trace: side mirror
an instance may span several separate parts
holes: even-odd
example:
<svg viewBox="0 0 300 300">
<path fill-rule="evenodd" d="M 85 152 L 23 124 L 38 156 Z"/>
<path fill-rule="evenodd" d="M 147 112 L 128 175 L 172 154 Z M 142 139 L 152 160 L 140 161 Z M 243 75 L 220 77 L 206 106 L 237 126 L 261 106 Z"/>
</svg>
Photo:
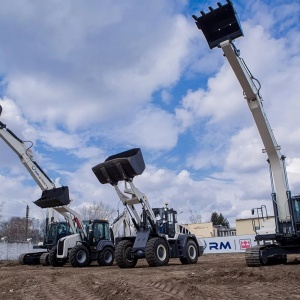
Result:
<svg viewBox="0 0 300 300">
<path fill-rule="evenodd" d="M 252 215 L 254 215 L 255 211 L 253 208 L 251 211 Z"/>
</svg>

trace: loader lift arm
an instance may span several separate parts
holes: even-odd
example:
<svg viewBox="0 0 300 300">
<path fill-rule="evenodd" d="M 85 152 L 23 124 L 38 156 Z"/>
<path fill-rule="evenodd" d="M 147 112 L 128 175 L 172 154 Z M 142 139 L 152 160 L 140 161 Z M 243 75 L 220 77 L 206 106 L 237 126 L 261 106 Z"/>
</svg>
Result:
<svg viewBox="0 0 300 300">
<path fill-rule="evenodd" d="M 54 183 L 41 168 L 38 164 L 34 159 L 33 154 L 30 148 L 32 147 L 32 141 L 29 147 L 25 144 L 26 142 L 21 140 L 18 136 L 11 131 L 1 120 L 0 122 L 0 136 L 5 143 L 15 152 L 23 164 L 37 184 L 43 192 L 42 197 L 35 202 L 35 204 L 42 208 L 48 208 L 50 207 L 67 205 L 70 203 L 68 187 L 67 186 L 59 187 L 57 188 Z M 51 212 L 52 220 L 57 221 L 57 215 L 54 219 L 54 212 L 51 210 L 48 211 Z M 2 112 L 2 108 L 0 105 L 0 117 Z"/>
<path fill-rule="evenodd" d="M 116 218 L 110 226 L 112 241 L 114 242 L 115 246 L 121 238 L 128 236 L 126 237 L 132 236 L 136 234 L 136 230 L 131 226 L 130 219 L 130 215 L 126 207 L 123 212 Z"/>
<path fill-rule="evenodd" d="M 141 155 L 141 151 L 139 148 L 135 148 L 116 155 L 113 155 L 107 158 L 105 162 L 94 167 L 92 169 L 99 181 L 104 184 L 109 183 L 113 186 L 122 203 L 129 209 L 134 224 L 137 230 L 142 226 L 145 226 L 145 223 L 137 211 L 134 206 L 140 203 L 143 212 L 147 217 L 151 224 L 155 224 L 156 220 L 155 216 L 146 195 L 139 190 L 133 183 L 133 177 L 141 174 L 145 170 L 145 165 Z M 118 185 L 118 181 L 124 181 L 125 185 L 124 193 L 121 191 Z M 126 195 L 126 194 L 132 195 L 130 197 Z"/>
<path fill-rule="evenodd" d="M 288 254 L 300 253 L 300 221 L 296 214 L 299 210 L 299 196 L 291 196 L 286 171 L 285 160 L 285 156 L 281 154 L 280 147 L 277 143 L 263 108 L 263 100 L 260 94 L 260 87 L 257 88 L 255 82 L 258 82 L 252 75 L 244 61 L 240 56 L 240 52 L 233 43 L 236 38 L 244 36 L 236 13 L 230 0 L 227 0 L 227 4 L 223 5 L 218 2 L 218 8 L 214 9 L 210 7 L 210 12 L 206 13 L 201 11 L 201 17 L 193 16 L 196 22 L 197 27 L 202 31 L 211 49 L 217 47 L 221 48 L 238 80 L 244 92 L 244 97 L 252 114 L 264 146 L 263 152 L 267 152 L 269 165 L 272 193 L 271 192 L 275 221 L 275 229 L 274 233 L 257 233 L 256 240 L 258 242 L 268 243 L 268 246 L 264 245 L 253 247 L 246 250 L 246 262 L 248 266 L 256 266 L 265 265 L 269 263 L 284 263 Z"/>
</svg>

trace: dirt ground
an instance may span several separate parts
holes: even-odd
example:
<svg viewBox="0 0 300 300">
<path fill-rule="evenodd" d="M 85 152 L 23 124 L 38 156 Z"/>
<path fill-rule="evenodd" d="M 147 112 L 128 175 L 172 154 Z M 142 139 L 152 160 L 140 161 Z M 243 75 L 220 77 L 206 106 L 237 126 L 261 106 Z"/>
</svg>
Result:
<svg viewBox="0 0 300 300">
<path fill-rule="evenodd" d="M 288 263 L 284 265 L 269 266 L 256 268 L 247 267 L 244 260 L 244 254 L 207 254 L 200 257 L 196 265 L 181 265 L 178 259 L 172 259 L 168 266 L 152 268 L 148 266 L 145 260 L 140 260 L 134 269 L 121 269 L 115 264 L 110 267 L 100 267 L 96 264 L 86 268 L 74 268 L 69 265 L 59 268 L 38 265 L 34 266 L 22 266 L 15 262 L 0 262 L 0 299 L 29 300 L 33 299 L 54 300 L 67 299 L 86 300 L 99 299 L 103 300 L 144 299 L 166 300 L 171 299 L 284 299 L 300 299 L 300 261 L 295 257 L 288 258 Z"/>
</svg>

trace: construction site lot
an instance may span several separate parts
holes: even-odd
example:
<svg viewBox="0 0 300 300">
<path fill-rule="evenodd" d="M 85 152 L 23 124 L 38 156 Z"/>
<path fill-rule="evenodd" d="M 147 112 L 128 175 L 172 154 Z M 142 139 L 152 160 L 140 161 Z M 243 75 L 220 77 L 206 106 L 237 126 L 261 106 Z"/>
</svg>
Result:
<svg viewBox="0 0 300 300">
<path fill-rule="evenodd" d="M 137 266 L 131 269 L 121 269 L 115 264 L 110 267 L 100 267 L 94 263 L 90 266 L 85 268 L 74 268 L 67 264 L 63 267 L 55 268 L 51 266 L 31 265 L 20 265 L 16 262 L 0 262 L 0 299 L 28 300 L 33 299 L 51 300 L 56 299 L 87 299 L 109 299 L 113 300 L 136 299 L 254 299 L 300 299 L 300 261 L 296 257 L 288 257 L 288 264 L 253 268 L 246 266 L 243 253 L 237 254 L 207 254 L 200 257 L 197 264 L 191 265 L 181 265 L 178 259 L 171 259 L 169 265 L 164 267 L 149 267 L 144 259 L 139 260 Z"/>
</svg>

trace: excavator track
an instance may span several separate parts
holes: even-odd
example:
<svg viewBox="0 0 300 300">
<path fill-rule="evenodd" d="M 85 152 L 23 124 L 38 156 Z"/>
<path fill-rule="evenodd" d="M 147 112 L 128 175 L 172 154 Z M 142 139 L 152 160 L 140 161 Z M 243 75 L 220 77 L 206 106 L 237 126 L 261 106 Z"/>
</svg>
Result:
<svg viewBox="0 0 300 300">
<path fill-rule="evenodd" d="M 261 262 L 260 255 L 260 251 L 262 247 L 263 246 L 257 245 L 259 246 L 254 246 L 247 249 L 246 248 L 245 254 L 245 258 L 247 266 L 252 267 L 258 267 L 263 265 Z"/>
<path fill-rule="evenodd" d="M 49 252 L 45 252 L 47 253 L 43 253 L 40 257 L 40 264 L 44 266 L 48 266 L 50 265 L 49 256 Z"/>
<path fill-rule="evenodd" d="M 40 264 L 40 256 L 45 252 L 36 252 L 34 253 L 24 253 L 19 256 L 18 260 L 21 265 L 35 265 Z"/>
</svg>

